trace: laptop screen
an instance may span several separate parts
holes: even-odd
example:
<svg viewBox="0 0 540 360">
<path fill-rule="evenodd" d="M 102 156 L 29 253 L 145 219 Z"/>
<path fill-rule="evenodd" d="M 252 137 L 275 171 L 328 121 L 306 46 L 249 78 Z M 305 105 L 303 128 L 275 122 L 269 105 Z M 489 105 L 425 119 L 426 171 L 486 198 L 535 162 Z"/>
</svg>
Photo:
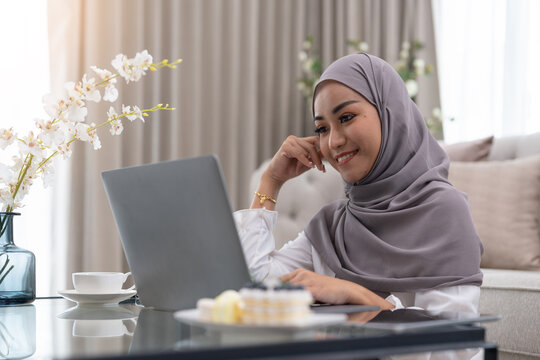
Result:
<svg viewBox="0 0 540 360">
<path fill-rule="evenodd" d="M 140 301 L 146 306 L 160 309 L 175 310 L 195 307 L 197 299 L 204 297 L 214 297 L 226 289 L 238 289 L 249 280 L 248 270 L 238 236 L 218 159 L 214 156 L 197 157 L 131 167 L 103 172 L 102 179 L 120 236 L 123 248 L 136 285 Z"/>
</svg>

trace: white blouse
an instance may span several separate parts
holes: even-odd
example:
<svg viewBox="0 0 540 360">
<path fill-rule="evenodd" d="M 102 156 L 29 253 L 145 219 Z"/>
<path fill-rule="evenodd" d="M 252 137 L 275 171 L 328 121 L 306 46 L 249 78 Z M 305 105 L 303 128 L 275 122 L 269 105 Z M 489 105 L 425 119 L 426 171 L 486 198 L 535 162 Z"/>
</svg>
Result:
<svg viewBox="0 0 540 360">
<path fill-rule="evenodd" d="M 272 231 L 277 219 L 277 212 L 264 209 L 247 209 L 235 212 L 234 215 L 245 257 L 252 277 L 258 281 L 268 278 L 276 278 L 301 268 L 325 275 L 334 277 L 335 273 L 325 264 L 318 253 L 309 241 L 303 232 L 299 233 L 297 238 L 288 242 L 279 250 L 275 250 L 275 242 Z M 432 290 L 413 292 L 394 292 L 385 299 L 395 305 L 395 309 L 407 307 L 413 307 L 433 311 L 457 311 L 477 313 L 480 291 L 479 286 L 467 285 L 454 286 Z"/>
</svg>

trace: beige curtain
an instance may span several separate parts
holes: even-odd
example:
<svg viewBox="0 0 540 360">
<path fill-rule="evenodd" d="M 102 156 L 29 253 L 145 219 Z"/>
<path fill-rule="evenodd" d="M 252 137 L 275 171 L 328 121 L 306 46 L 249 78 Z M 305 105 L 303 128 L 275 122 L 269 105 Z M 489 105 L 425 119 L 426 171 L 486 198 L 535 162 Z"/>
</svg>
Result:
<svg viewBox="0 0 540 360">
<path fill-rule="evenodd" d="M 76 81 L 93 65 L 111 69 L 110 60 L 120 52 L 132 57 L 137 51 L 148 49 L 155 60 L 183 58 L 184 62 L 175 70 L 164 69 L 148 75 L 140 82 L 121 87 L 117 108 L 122 104 L 149 107 L 158 103 L 168 103 L 177 108 L 174 112 L 152 113 L 145 123 L 128 123 L 119 137 L 111 137 L 106 129 L 101 132 L 102 149 L 95 151 L 87 144 L 80 144 L 75 148 L 68 172 L 68 190 L 68 211 L 64 213 L 66 229 L 58 227 L 55 235 L 59 244 L 67 244 L 59 249 L 58 262 L 67 259 L 53 288 L 57 289 L 69 284 L 71 271 L 128 271 L 115 226 L 99 175 L 103 170 L 212 153 L 219 155 L 234 209 L 247 206 L 251 198 L 248 188 L 249 176 L 261 161 L 272 156 L 287 135 L 312 135 L 313 124 L 302 97 L 296 86 L 296 80 L 301 74 L 298 53 L 307 34 L 314 34 L 324 65 L 347 53 L 346 39 L 368 40 L 373 53 L 395 61 L 402 40 L 419 37 L 427 43 L 429 49 L 434 49 L 429 0 L 408 1 L 208 0 L 49 0 L 49 9 L 53 87 L 58 90 L 66 80 Z M 88 122 L 102 122 L 109 105 L 101 103 L 89 108 Z M 438 103 L 438 93 L 430 92 L 434 97 L 429 101 Z"/>
<path fill-rule="evenodd" d="M 315 15 L 315 25 L 310 29 L 319 41 L 316 45 L 321 51 L 324 65 L 327 65 L 337 58 L 348 53 L 346 40 L 360 40 L 369 43 L 369 53 L 381 57 L 392 64 L 398 61 L 401 45 L 405 41 L 412 43 L 414 39 L 421 41 L 425 47 L 416 54 L 425 60 L 426 64 L 436 65 L 435 40 L 433 26 L 431 0 L 362 0 L 358 1 L 322 1 L 315 4 L 310 4 Z M 432 75 L 418 78 L 420 91 L 415 100 L 424 116 L 430 116 L 433 108 L 440 107 L 439 88 L 436 69 Z"/>
</svg>

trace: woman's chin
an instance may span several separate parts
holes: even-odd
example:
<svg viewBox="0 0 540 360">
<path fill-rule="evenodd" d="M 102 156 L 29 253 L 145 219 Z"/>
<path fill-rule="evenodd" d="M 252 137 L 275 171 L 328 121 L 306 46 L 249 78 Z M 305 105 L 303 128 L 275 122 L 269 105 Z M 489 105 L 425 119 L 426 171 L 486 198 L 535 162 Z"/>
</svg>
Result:
<svg viewBox="0 0 540 360">
<path fill-rule="evenodd" d="M 356 173 L 356 174 L 350 172 L 344 171 L 339 171 L 339 169 L 337 169 L 340 173 L 342 178 L 345 182 L 353 184 L 362 181 L 367 175 L 367 173 L 365 174 L 360 175 Z"/>
<path fill-rule="evenodd" d="M 346 174 L 341 173 L 341 176 L 344 181 L 352 184 L 357 182 L 361 180 Z"/>
<path fill-rule="evenodd" d="M 368 172 L 361 172 L 363 173 L 359 175 L 358 166 L 355 167 L 353 163 L 352 165 L 354 166 L 339 166 L 333 162 L 330 162 L 330 164 L 335 170 L 339 172 L 343 180 L 348 183 L 356 183 L 360 181 L 366 177 Z"/>
</svg>

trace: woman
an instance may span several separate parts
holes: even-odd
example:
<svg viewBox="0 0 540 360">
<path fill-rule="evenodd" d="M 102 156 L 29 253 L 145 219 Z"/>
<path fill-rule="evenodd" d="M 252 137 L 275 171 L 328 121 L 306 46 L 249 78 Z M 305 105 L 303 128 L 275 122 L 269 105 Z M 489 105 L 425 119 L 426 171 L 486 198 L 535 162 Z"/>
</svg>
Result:
<svg viewBox="0 0 540 360">
<path fill-rule="evenodd" d="M 243 248 L 252 274 L 258 281 L 268 277 L 279 277 L 283 280 L 304 285 L 318 301 L 337 304 L 350 303 L 374 305 L 389 309 L 414 306 L 430 310 L 477 311 L 482 275 L 479 268 L 482 247 L 472 221 L 469 205 L 464 194 L 454 189 L 447 179 L 449 161 L 447 156 L 430 134 L 417 107 L 409 97 L 403 81 L 391 66 L 379 58 L 365 54 L 354 54 L 342 58 L 331 64 L 321 77 L 315 89 L 313 107 L 316 136 L 303 138 L 291 136 L 286 139 L 262 175 L 251 209 L 235 212 Z M 277 217 L 274 207 L 281 186 L 288 180 L 312 168 L 324 171 L 323 158 L 341 174 L 345 182 L 346 200 L 339 200 L 324 207 L 311 219 L 304 231 L 278 251 L 273 248 L 272 227 Z"/>
</svg>

